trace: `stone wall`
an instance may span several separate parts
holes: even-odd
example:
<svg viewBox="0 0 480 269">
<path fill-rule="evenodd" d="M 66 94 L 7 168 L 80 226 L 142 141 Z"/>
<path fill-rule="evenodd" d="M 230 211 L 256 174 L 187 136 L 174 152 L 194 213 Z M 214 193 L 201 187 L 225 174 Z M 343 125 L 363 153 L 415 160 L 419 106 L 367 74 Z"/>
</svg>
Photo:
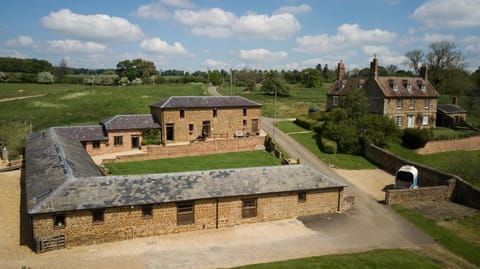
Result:
<svg viewBox="0 0 480 269">
<path fill-rule="evenodd" d="M 414 189 L 394 189 L 386 190 L 385 195 L 385 201 L 387 205 L 395 205 L 393 204 L 406 205 L 421 202 L 434 201 L 448 201 L 452 194 L 454 182 L 449 186 L 445 186 L 425 187 Z"/>
<path fill-rule="evenodd" d="M 211 140 L 200 142 L 196 142 L 186 145 L 151 145 L 147 146 L 147 153 L 145 154 L 131 155 L 119 156 L 115 159 L 104 159 L 102 163 L 136 161 L 176 157 L 193 156 L 230 152 L 247 151 L 252 151 L 259 147 L 263 146 L 265 137 L 261 136 L 253 136 L 244 138 Z"/>
<path fill-rule="evenodd" d="M 450 180 L 454 180 L 455 182 L 452 193 L 449 200 L 474 208 L 480 209 L 480 189 L 474 187 L 470 184 L 459 177 L 427 166 L 406 160 L 373 145 L 367 144 L 364 147 L 364 156 L 370 161 L 386 171 L 394 175 L 399 168 L 404 165 L 412 165 L 416 167 L 419 173 L 418 178 L 418 183 L 419 187 L 445 186 L 450 184 Z"/>
<path fill-rule="evenodd" d="M 449 140 L 435 141 L 430 141 L 422 148 L 417 150 L 417 153 L 422 154 L 429 154 L 441 152 L 454 151 L 463 150 L 467 151 L 476 150 L 480 150 L 480 136 L 471 137 L 462 139 Z"/>
<path fill-rule="evenodd" d="M 395 120 L 396 116 L 402 116 L 402 124 L 401 128 L 408 128 L 408 115 L 414 115 L 414 128 L 424 128 L 435 127 L 436 118 L 437 98 L 429 98 L 429 107 L 424 107 L 425 102 L 425 98 L 414 98 L 414 106 L 410 108 L 410 98 L 401 98 L 402 108 L 397 108 L 397 98 L 386 98 L 384 102 L 385 102 L 385 115 Z M 429 115 L 429 122 L 426 126 L 422 124 L 422 117 Z"/>
<path fill-rule="evenodd" d="M 343 210 L 343 188 L 328 189 L 307 191 L 306 202 L 299 202 L 297 192 L 291 192 L 272 194 L 266 194 L 248 197 L 236 197 L 198 200 L 194 202 L 194 224 L 177 225 L 177 209 L 175 203 L 166 203 L 153 205 L 152 217 L 142 217 L 142 206 L 110 208 L 105 209 L 104 221 L 100 223 L 93 223 L 91 210 L 84 210 L 66 212 L 65 226 L 61 228 L 54 228 L 53 215 L 47 214 L 33 215 L 33 225 L 34 239 L 38 236 L 48 236 L 63 233 L 66 237 L 67 246 L 81 245 L 99 243 L 142 237 L 190 231 L 227 227 L 240 224 L 269 221 L 295 217 L 316 214 L 331 213 Z M 252 218 L 242 218 L 242 198 L 257 198 L 257 216 Z"/>
</svg>

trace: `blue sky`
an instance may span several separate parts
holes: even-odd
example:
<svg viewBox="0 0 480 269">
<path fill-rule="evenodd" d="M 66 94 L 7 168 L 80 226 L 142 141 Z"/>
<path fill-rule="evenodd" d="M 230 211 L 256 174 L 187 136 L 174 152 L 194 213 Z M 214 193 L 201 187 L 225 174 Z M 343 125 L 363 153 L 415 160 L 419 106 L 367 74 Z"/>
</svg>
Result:
<svg viewBox="0 0 480 269">
<path fill-rule="evenodd" d="M 406 69 L 404 53 L 413 49 L 422 49 L 428 52 L 428 43 L 442 40 L 455 41 L 458 49 L 465 57 L 469 70 L 474 70 L 480 66 L 480 0 L 342 0 L 301 1 L 293 0 L 267 1 L 261 0 L 206 0 L 200 1 L 178 0 L 106 1 L 15 0 L 2 3 L 0 14 L 0 56 L 44 59 L 56 65 L 64 58 L 70 67 L 101 68 L 114 68 L 120 60 L 142 58 L 155 62 L 157 69 L 181 69 L 189 71 L 213 69 L 301 69 L 319 64 L 335 67 L 338 60 L 343 60 L 347 69 L 367 67 L 375 53 L 381 65 L 395 64 L 402 69 Z"/>
</svg>

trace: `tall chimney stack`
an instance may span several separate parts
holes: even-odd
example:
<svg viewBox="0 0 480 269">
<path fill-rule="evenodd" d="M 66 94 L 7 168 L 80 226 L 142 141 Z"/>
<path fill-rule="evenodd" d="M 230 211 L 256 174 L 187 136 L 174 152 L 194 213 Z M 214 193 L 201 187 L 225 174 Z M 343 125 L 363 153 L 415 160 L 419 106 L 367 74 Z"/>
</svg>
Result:
<svg viewBox="0 0 480 269">
<path fill-rule="evenodd" d="M 458 105 L 458 98 L 456 97 L 452 97 L 452 104 L 454 105 Z"/>
<path fill-rule="evenodd" d="M 343 81 L 345 77 L 345 68 L 343 63 L 341 59 L 339 63 L 338 62 L 337 71 L 337 80 L 339 81 Z"/>
<path fill-rule="evenodd" d="M 378 61 L 376 57 L 376 53 L 374 56 L 374 58 L 370 64 L 370 77 L 375 78 L 378 76 Z"/>
<path fill-rule="evenodd" d="M 422 64 L 422 67 L 420 69 L 420 77 L 424 80 L 428 80 L 428 68 L 426 64 Z"/>
</svg>

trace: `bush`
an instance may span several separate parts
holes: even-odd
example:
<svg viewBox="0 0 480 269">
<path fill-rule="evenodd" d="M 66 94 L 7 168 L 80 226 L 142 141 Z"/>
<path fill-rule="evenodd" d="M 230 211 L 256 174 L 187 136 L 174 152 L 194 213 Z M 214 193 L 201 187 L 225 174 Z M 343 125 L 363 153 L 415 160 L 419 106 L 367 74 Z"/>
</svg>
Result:
<svg viewBox="0 0 480 269">
<path fill-rule="evenodd" d="M 318 123 L 318 121 L 313 119 L 311 119 L 307 116 L 303 115 L 299 115 L 294 122 L 296 124 L 299 126 L 309 130 L 313 130 Z"/>
<path fill-rule="evenodd" d="M 158 129 L 147 129 L 142 131 L 142 145 L 157 145 L 161 143 L 160 134 L 160 130 Z"/>
<path fill-rule="evenodd" d="M 412 149 L 416 149 L 424 147 L 427 142 L 431 139 L 431 130 L 427 129 L 409 128 L 404 130 L 402 137 L 402 145 L 407 148 Z"/>
<path fill-rule="evenodd" d="M 39 72 L 37 76 L 37 82 L 39 83 L 50 84 L 54 83 L 54 77 L 51 73 L 47 72 Z"/>
<path fill-rule="evenodd" d="M 143 83 L 142 79 L 137 77 L 136 79 L 135 77 L 135 79 L 131 81 L 131 85 L 136 85 L 134 86 L 138 85 L 142 85 Z"/>
<path fill-rule="evenodd" d="M 328 154 L 336 154 L 337 150 L 337 145 L 334 141 L 319 137 L 318 140 L 318 144 L 321 151 Z"/>
</svg>

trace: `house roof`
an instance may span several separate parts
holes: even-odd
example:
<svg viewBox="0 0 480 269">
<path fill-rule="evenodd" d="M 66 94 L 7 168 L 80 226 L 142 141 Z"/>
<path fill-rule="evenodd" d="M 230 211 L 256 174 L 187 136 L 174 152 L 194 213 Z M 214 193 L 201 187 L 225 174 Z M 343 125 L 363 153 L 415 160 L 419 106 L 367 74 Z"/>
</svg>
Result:
<svg viewBox="0 0 480 269">
<path fill-rule="evenodd" d="M 92 177 L 76 178 L 63 185 L 49 198 L 49 202 L 43 203 L 28 213 L 44 213 L 88 209 L 173 202 L 223 197 L 230 197 L 294 191 L 301 191 L 344 187 L 345 185 L 337 182 L 316 170 L 303 165 L 294 165 L 292 166 L 278 166 L 187 172 L 159 174 Z"/>
<path fill-rule="evenodd" d="M 430 82 L 419 77 L 376 77 L 375 81 L 386 97 L 438 97 L 438 93 L 430 83 Z M 398 88 L 395 91 L 394 85 Z M 424 90 L 422 90 L 422 85 L 424 86 Z M 408 89 L 408 85 L 410 85 L 410 89 Z"/>
<path fill-rule="evenodd" d="M 152 114 L 134 114 L 130 115 L 116 115 L 109 118 L 105 119 L 100 122 L 104 127 L 107 131 L 114 130 L 118 130 L 141 129 L 160 128 L 160 126 L 155 120 Z"/>
<path fill-rule="evenodd" d="M 105 134 L 103 129 L 101 125 L 93 125 L 91 126 L 81 126 L 59 127 L 54 127 L 55 132 L 67 137 L 74 138 L 81 142 L 88 141 L 103 141 L 108 140 L 108 136 Z"/>
<path fill-rule="evenodd" d="M 47 202 L 51 201 L 51 197 L 55 197 L 58 189 L 70 183 L 79 177 L 101 176 L 101 173 L 91 158 L 78 140 L 73 139 L 56 132 L 55 128 L 51 128 L 31 134 L 27 139 L 25 145 L 25 153 L 26 175 L 25 179 L 26 185 L 26 193 L 28 212 L 35 212 Z"/>
<path fill-rule="evenodd" d="M 238 96 L 173 96 L 168 98 L 164 99 L 150 105 L 150 107 L 158 108 L 162 109 L 185 108 L 209 108 L 232 107 L 260 107 L 261 105 L 255 102 L 249 100 L 245 98 Z"/>
<path fill-rule="evenodd" d="M 442 112 L 445 114 L 454 114 L 467 113 L 466 110 L 465 110 L 459 106 L 454 104 L 438 104 L 437 106 L 437 110 Z"/>
<path fill-rule="evenodd" d="M 340 80 L 335 81 L 328 91 L 326 95 L 345 95 L 349 90 L 353 88 L 356 89 L 364 86 L 367 79 L 362 77 L 358 77 L 354 78 L 346 79 L 339 81 Z"/>
</svg>

